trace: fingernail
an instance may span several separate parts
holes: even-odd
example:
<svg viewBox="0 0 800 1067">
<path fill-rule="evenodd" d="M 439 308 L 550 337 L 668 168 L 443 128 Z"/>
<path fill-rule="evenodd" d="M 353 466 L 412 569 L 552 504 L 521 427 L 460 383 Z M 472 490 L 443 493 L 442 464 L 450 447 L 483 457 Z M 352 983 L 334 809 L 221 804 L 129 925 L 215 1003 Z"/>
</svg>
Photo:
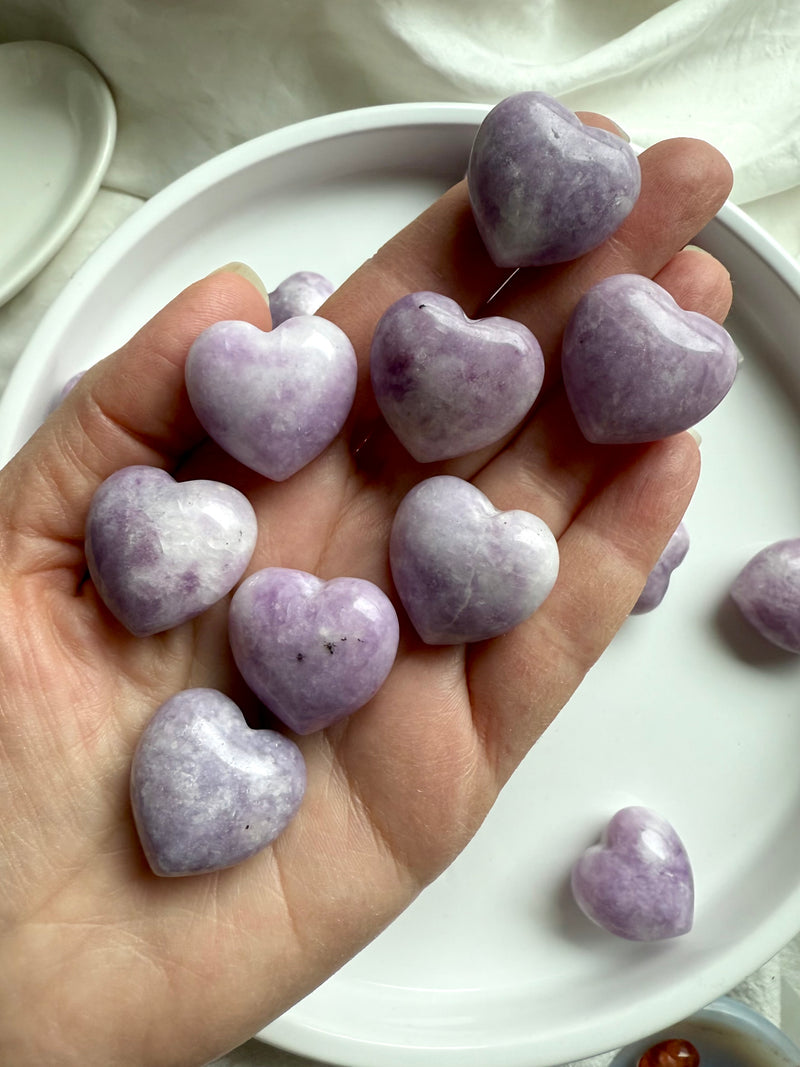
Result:
<svg viewBox="0 0 800 1067">
<path fill-rule="evenodd" d="M 625 141 L 629 143 L 631 142 L 631 139 L 627 132 L 620 127 L 614 120 L 609 119 L 615 130 L 618 136 Z"/>
<path fill-rule="evenodd" d="M 694 427 L 690 427 L 687 432 L 695 441 L 699 448 L 702 442 L 702 438 L 698 430 Z"/>
<path fill-rule="evenodd" d="M 208 277 L 223 273 L 234 273 L 246 279 L 255 287 L 269 304 L 269 299 L 267 289 L 260 277 L 252 268 L 240 261 L 234 261 L 211 272 Z"/>
</svg>

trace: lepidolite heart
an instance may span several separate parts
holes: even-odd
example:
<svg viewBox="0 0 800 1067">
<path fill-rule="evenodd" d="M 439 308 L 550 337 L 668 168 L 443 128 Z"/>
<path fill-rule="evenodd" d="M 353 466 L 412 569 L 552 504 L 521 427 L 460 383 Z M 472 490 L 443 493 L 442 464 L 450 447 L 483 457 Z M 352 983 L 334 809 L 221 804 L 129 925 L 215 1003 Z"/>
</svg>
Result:
<svg viewBox="0 0 800 1067">
<path fill-rule="evenodd" d="M 200 874 L 228 867 L 246 859 L 273 841 L 286 827 L 299 809 L 305 791 L 306 773 L 302 753 L 293 741 L 271 730 L 250 730 L 235 702 L 216 690 L 200 688 L 183 691 L 163 703 L 143 732 L 133 758 L 130 788 L 132 809 L 140 840 L 151 867 L 156 874 L 170 876 Z"/>
<path fill-rule="evenodd" d="M 518 425 L 530 409 L 541 388 L 544 372 L 542 350 L 532 333 L 523 324 L 497 316 L 472 321 L 455 301 L 427 290 L 402 297 L 384 313 L 374 333 L 370 358 L 371 381 L 376 400 L 389 426 L 415 459 L 425 462 L 456 457 L 494 443 Z"/>
<path fill-rule="evenodd" d="M 187 389 L 191 404 L 203 428 L 224 450 L 245 465 L 273 480 L 283 481 L 317 457 L 339 433 L 352 406 L 356 385 L 357 367 L 354 349 L 345 334 L 334 324 L 313 314 L 290 317 L 268 333 L 249 323 L 233 320 L 218 322 L 202 332 L 189 349 L 185 372 Z"/>
<path fill-rule="evenodd" d="M 404 498 L 397 510 L 390 536 L 390 560 L 393 579 L 402 603 L 421 639 L 429 644 L 452 644 L 478 641 L 504 634 L 532 614 L 543 602 L 556 582 L 559 564 L 558 546 L 552 533 L 541 519 L 523 510 L 498 511 L 483 493 L 467 481 L 449 476 L 437 476 L 419 483 Z"/>
<path fill-rule="evenodd" d="M 482 122 L 473 143 L 467 174 L 470 200 L 478 231 L 495 264 L 507 268 L 550 264 L 572 260 L 598 246 L 617 229 L 633 208 L 640 192 L 641 174 L 637 156 L 626 141 L 606 131 L 583 125 L 574 113 L 544 93 L 532 91 L 515 94 L 498 103 Z"/>
<path fill-rule="evenodd" d="M 562 372 L 567 395 L 581 431 L 593 443 L 618 444 L 654 441 L 688 429 L 707 415 L 724 399 L 736 376 L 740 356 L 733 341 L 725 329 L 706 316 L 681 309 L 669 293 L 647 277 L 625 274 L 608 277 L 588 290 L 578 302 L 567 325 L 562 346 Z"/>
<path fill-rule="evenodd" d="M 298 271 L 288 276 L 273 290 L 269 292 L 268 297 L 273 329 L 290 317 L 314 314 L 334 291 L 334 285 L 326 276 L 312 271 Z"/>
<path fill-rule="evenodd" d="M 618 811 L 607 825 L 600 843 L 589 848 L 574 865 L 571 877 L 573 894 L 581 910 L 596 923 L 617 936 L 634 941 L 652 941 L 681 935 L 691 930 L 694 913 L 694 887 L 692 869 L 685 847 L 673 827 L 655 811 L 639 806 L 631 806 Z"/>
<path fill-rule="evenodd" d="M 385 681 L 394 662 L 399 640 L 399 623 L 392 603 L 376 585 L 362 579 L 343 577 L 326 581 L 305 572 L 282 568 L 268 568 L 255 573 L 242 583 L 230 603 L 229 636 L 234 659 L 246 683 L 268 708 L 296 733 L 305 734 L 321 729 L 361 708 L 372 698 Z"/>
<path fill-rule="evenodd" d="M 132 634 L 144 636 L 167 630 L 200 614 L 227 594 L 244 573 L 256 546 L 257 522 L 253 508 L 243 494 L 226 484 L 205 480 L 178 483 L 163 470 L 139 464 L 119 470 L 104 481 L 93 496 L 86 523 L 85 548 L 90 575 L 104 603 Z"/>
<path fill-rule="evenodd" d="M 673 534 L 647 579 L 643 589 L 631 612 L 635 615 L 648 613 L 656 608 L 665 597 L 672 573 L 683 561 L 689 550 L 689 535 L 686 527 L 682 521 Z"/>
</svg>

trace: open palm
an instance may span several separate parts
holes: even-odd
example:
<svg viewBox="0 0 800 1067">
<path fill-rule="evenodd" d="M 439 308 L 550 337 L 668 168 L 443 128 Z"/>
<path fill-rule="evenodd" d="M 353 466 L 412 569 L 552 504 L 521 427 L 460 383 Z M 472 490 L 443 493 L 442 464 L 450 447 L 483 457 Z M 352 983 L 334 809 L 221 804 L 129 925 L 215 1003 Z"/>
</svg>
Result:
<svg viewBox="0 0 800 1067">
<path fill-rule="evenodd" d="M 697 141 L 659 143 L 642 156 L 643 195 L 622 229 L 599 250 L 570 265 L 520 272 L 486 308 L 505 276 L 489 262 L 474 230 L 463 185 L 454 188 L 350 278 L 320 311 L 347 331 L 360 358 L 361 378 L 354 412 L 344 432 L 323 455 L 286 483 L 269 483 L 228 459 L 202 435 L 183 388 L 183 365 L 191 340 L 219 319 L 244 319 L 268 329 L 269 311 L 255 287 L 234 273 L 219 273 L 186 290 L 118 352 L 94 368 L 0 476 L 0 787 L 4 816 L 0 839 L 0 1060 L 8 1064 L 197 1065 L 237 1044 L 317 985 L 391 921 L 460 851 L 481 823 L 503 784 L 621 625 L 692 493 L 699 467 L 697 447 L 688 434 L 633 448 L 589 446 L 579 435 L 559 383 L 557 352 L 566 317 L 580 294 L 601 276 L 626 271 L 656 277 L 684 306 L 723 319 L 731 298 L 726 272 L 706 254 L 680 250 L 716 212 L 730 188 L 729 168 L 714 150 Z M 182 477 L 222 479 L 247 492 L 259 516 L 259 540 L 251 570 L 270 565 L 371 579 L 393 596 L 387 550 L 389 528 L 399 499 L 418 480 L 443 471 L 472 479 L 498 507 L 528 509 L 546 520 L 560 541 L 561 573 L 552 595 L 530 620 L 502 638 L 470 647 L 428 648 L 416 638 L 401 609 L 400 653 L 388 682 L 366 708 L 328 730 L 299 739 L 308 767 L 308 792 L 297 818 L 273 845 L 235 869 L 187 879 L 159 879 L 148 869 L 135 835 L 128 797 L 130 758 L 143 727 L 161 702 L 183 688 L 205 685 L 223 689 L 251 715 L 263 714 L 233 668 L 227 645 L 225 604 L 165 635 L 134 639 L 108 614 L 85 575 L 83 529 L 91 493 L 113 471 L 133 463 L 155 463 Z M 533 329 L 549 360 L 545 389 L 528 424 L 508 442 L 468 458 L 424 467 L 412 461 L 379 419 L 368 389 L 368 344 L 379 315 L 400 295 L 425 288 L 456 298 L 472 318 L 489 312 L 518 318 Z"/>
</svg>

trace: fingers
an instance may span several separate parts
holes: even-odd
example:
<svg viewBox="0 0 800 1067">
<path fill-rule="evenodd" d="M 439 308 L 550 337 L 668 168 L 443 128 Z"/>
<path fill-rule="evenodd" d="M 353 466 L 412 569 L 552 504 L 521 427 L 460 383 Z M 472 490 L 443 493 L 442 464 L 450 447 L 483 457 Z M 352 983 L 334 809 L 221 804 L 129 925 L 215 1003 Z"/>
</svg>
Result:
<svg viewBox="0 0 800 1067">
<path fill-rule="evenodd" d="M 195 284 L 179 295 L 120 350 L 92 369 L 13 460 L 13 476 L 3 471 L 2 488 L 6 513 L 14 517 L 7 562 L 23 567 L 49 568 L 82 562 L 83 527 L 91 498 L 98 485 L 118 468 L 139 463 L 169 467 L 177 457 L 195 445 L 204 435 L 189 405 L 184 383 L 184 364 L 189 347 L 197 334 L 217 320 L 246 319 L 265 330 L 271 324 L 265 300 L 252 284 L 235 274 L 223 273 Z"/>
</svg>

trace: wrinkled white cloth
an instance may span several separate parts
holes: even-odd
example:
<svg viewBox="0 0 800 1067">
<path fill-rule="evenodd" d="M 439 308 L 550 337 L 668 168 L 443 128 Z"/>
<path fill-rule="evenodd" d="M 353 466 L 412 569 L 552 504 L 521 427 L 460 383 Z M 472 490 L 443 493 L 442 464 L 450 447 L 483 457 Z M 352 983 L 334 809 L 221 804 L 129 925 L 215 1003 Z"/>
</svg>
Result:
<svg viewBox="0 0 800 1067">
<path fill-rule="evenodd" d="M 87 216 L 53 262 L 0 312 L 0 390 L 40 317 L 80 264 L 123 219 L 166 184 L 217 153 L 277 127 L 320 114 L 376 104 L 421 100 L 494 102 L 519 89 L 542 88 L 575 109 L 596 110 L 610 115 L 643 147 L 665 137 L 684 135 L 705 138 L 724 152 L 736 173 L 733 197 L 794 256 L 800 253 L 800 5 L 794 0 L 482 0 L 224 0 L 103 0 L 4 0 L 0 8 L 0 41 L 44 39 L 68 45 L 90 58 L 111 85 L 118 112 L 118 141 L 104 184 Z M 795 942 L 735 992 L 778 1024 L 782 1018 L 781 979 L 800 988 L 800 950 Z M 252 1041 L 219 1062 L 231 1067 L 296 1067 L 307 1062 Z M 606 1065 L 609 1055 L 584 1064 Z"/>
</svg>

